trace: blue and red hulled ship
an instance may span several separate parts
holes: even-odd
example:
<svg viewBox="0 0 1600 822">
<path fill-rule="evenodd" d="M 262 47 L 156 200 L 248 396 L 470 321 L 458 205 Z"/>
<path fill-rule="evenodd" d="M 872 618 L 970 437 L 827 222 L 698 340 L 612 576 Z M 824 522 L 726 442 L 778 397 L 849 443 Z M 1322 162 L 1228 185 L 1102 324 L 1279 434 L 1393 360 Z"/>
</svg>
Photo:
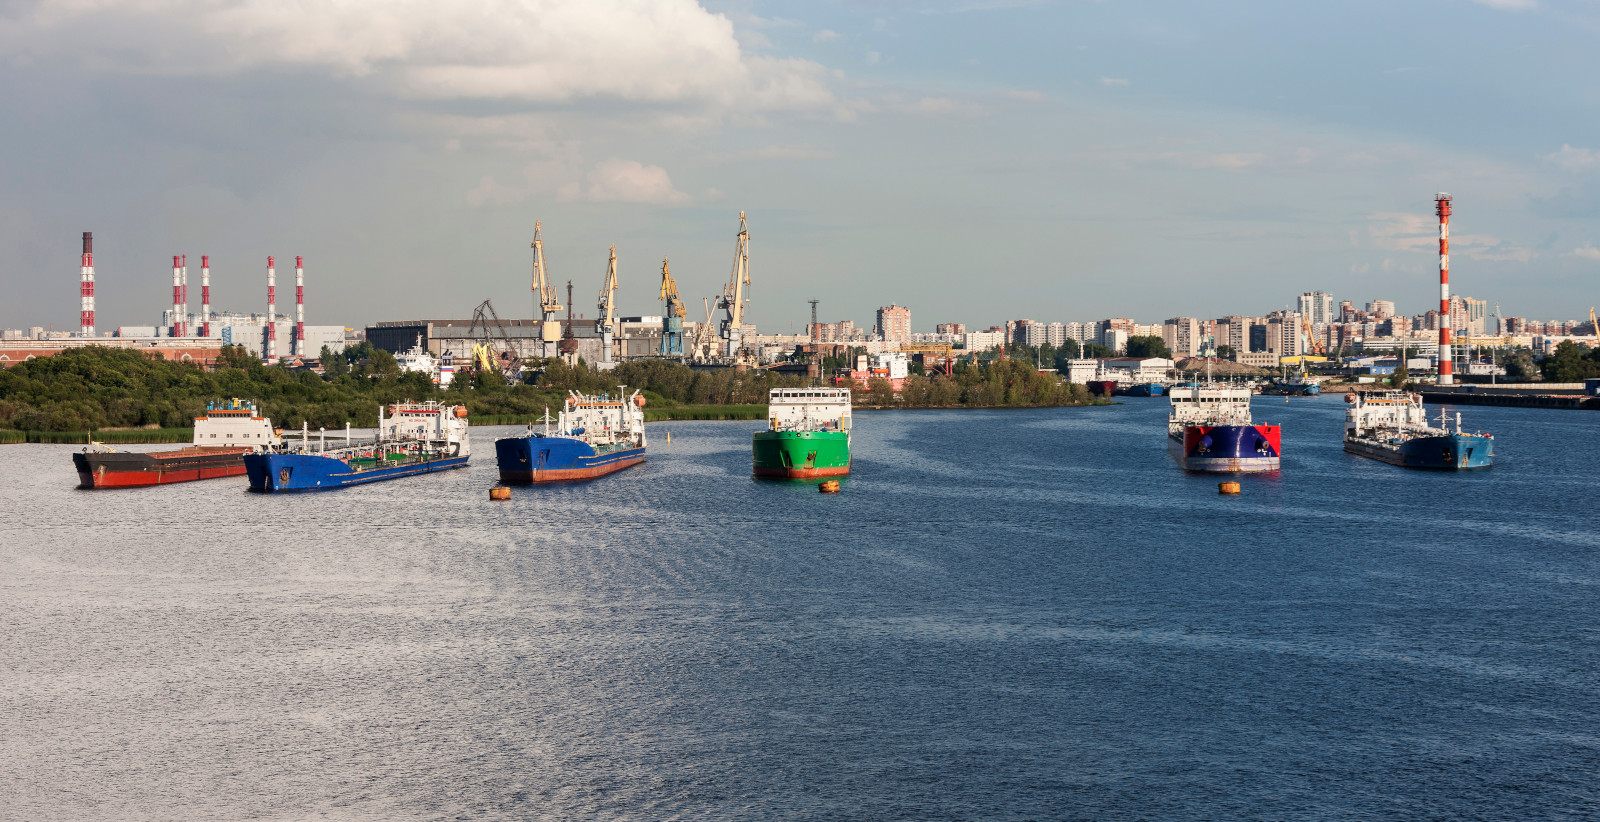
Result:
<svg viewBox="0 0 1600 822">
<path fill-rule="evenodd" d="M 471 454 L 466 407 L 430 401 L 398 403 L 390 408 L 388 416 L 380 405 L 377 434 L 369 441 L 354 443 L 347 427 L 343 445 L 329 449 L 325 435 L 315 444 L 303 426 L 299 442 L 278 452 L 247 454 L 243 459 L 251 491 L 282 492 L 331 489 L 465 467 Z"/>
<path fill-rule="evenodd" d="M 1171 406 L 1169 421 L 1169 445 L 1184 469 L 1194 471 L 1241 473 L 1278 471 L 1281 464 L 1281 430 L 1279 426 L 1253 423 L 1250 410 L 1251 391 L 1248 387 L 1216 384 L 1200 385 L 1173 387 L 1168 393 Z"/>
<path fill-rule="evenodd" d="M 636 390 L 632 395 L 619 394 L 615 399 L 609 395 L 588 396 L 571 392 L 551 431 L 547 412 L 544 432 L 534 432 L 531 425 L 526 435 L 496 440 L 496 451 L 501 483 L 524 484 L 592 479 L 642 463 L 645 459 L 647 445 L 644 427 L 644 397 Z"/>
</svg>

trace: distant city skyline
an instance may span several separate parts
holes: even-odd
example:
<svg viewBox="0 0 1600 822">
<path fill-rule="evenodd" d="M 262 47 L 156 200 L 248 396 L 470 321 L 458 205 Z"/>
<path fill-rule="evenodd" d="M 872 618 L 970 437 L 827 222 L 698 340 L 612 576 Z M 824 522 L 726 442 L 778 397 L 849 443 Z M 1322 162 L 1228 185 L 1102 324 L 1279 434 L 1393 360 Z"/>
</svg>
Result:
<svg viewBox="0 0 1600 822">
<path fill-rule="evenodd" d="M 653 315 L 660 258 L 669 256 L 691 314 L 727 280 L 739 209 L 751 215 L 751 320 L 766 329 L 804 328 L 814 298 L 827 318 L 871 326 L 874 308 L 899 302 L 933 323 L 1001 324 L 1024 305 L 1041 317 L 1212 317 L 1273 310 L 1304 290 L 1352 300 L 1391 299 L 1408 315 L 1435 301 L 1432 195 L 1455 195 L 1452 286 L 1522 317 L 1582 319 L 1600 266 L 1600 129 L 1588 80 L 1600 71 L 1592 43 L 1600 8 L 1556 0 L 1436 0 L 1403 4 L 933 2 L 797 6 L 767 2 L 551 0 L 535 15 L 517 0 L 494 0 L 478 12 L 368 2 L 306 9 L 255 2 L 85 5 L 43 0 L 0 17 L 0 56 L 12 81 L 0 108 L 7 162 L 0 191 L 0 327 L 77 326 L 77 237 L 96 232 L 99 326 L 149 325 L 163 308 L 171 254 L 212 255 L 214 307 L 231 312 L 263 311 L 265 256 L 306 256 L 307 322 L 323 326 L 466 312 L 487 297 L 506 315 L 530 316 L 529 246 L 534 220 L 542 220 L 550 273 L 590 315 L 611 243 L 618 245 L 623 313 Z"/>
</svg>

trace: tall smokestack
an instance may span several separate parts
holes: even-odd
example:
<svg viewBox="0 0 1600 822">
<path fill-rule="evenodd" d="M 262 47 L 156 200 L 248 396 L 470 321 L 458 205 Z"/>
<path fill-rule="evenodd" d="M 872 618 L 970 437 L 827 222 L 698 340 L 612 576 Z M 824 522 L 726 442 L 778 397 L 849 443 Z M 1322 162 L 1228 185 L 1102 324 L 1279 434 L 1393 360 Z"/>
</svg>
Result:
<svg viewBox="0 0 1600 822">
<path fill-rule="evenodd" d="M 210 319 L 211 315 L 209 295 L 209 255 L 202 255 L 202 279 L 201 332 L 200 336 L 210 338 Z"/>
<path fill-rule="evenodd" d="M 192 333 L 193 329 L 189 325 L 189 306 L 187 290 L 187 254 L 181 255 L 182 313 L 185 335 Z"/>
<path fill-rule="evenodd" d="M 1453 385 L 1453 363 L 1451 343 L 1451 320 L 1449 282 L 1449 221 L 1452 211 L 1452 197 L 1447 193 L 1436 194 L 1436 210 L 1439 220 L 1439 263 L 1441 304 L 1440 336 L 1438 350 L 1438 385 Z"/>
<path fill-rule="evenodd" d="M 297 254 L 296 261 L 296 323 L 294 347 L 294 353 L 303 357 L 307 355 L 305 343 L 303 293 L 303 258 Z"/>
<path fill-rule="evenodd" d="M 277 360 L 275 298 L 275 262 L 274 257 L 269 255 L 267 273 L 267 317 L 266 360 L 273 361 Z"/>
<path fill-rule="evenodd" d="M 80 335 L 86 337 L 92 337 L 95 333 L 95 307 L 94 303 L 95 273 L 92 246 L 92 232 L 83 232 L 82 241 L 80 295 L 81 304 L 80 319 Z"/>
<path fill-rule="evenodd" d="M 183 320 L 181 298 L 181 268 L 180 255 L 174 255 L 172 259 L 173 289 L 173 316 L 170 337 L 180 337 L 184 336 Z"/>
</svg>

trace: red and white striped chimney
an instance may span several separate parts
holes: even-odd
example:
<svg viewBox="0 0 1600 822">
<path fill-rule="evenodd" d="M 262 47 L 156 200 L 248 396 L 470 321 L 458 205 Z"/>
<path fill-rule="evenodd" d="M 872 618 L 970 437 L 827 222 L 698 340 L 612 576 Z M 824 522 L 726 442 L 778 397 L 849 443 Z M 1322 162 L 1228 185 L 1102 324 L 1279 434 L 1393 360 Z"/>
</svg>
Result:
<svg viewBox="0 0 1600 822">
<path fill-rule="evenodd" d="M 181 296 L 181 270 L 180 255 L 174 255 L 172 259 L 173 289 L 173 315 L 170 336 L 175 337 L 184 336 Z"/>
<path fill-rule="evenodd" d="M 1449 286 L 1449 221 L 1452 211 L 1452 197 L 1447 193 L 1436 194 L 1436 210 L 1439 220 L 1439 266 L 1441 294 L 1440 315 L 1440 336 L 1438 350 L 1438 385 L 1453 385 L 1453 363 L 1451 341 L 1451 304 Z"/>
<path fill-rule="evenodd" d="M 188 322 L 189 318 L 189 306 L 187 288 L 187 254 L 181 255 L 182 304 L 185 336 L 193 331 Z"/>
<path fill-rule="evenodd" d="M 209 294 L 209 255 L 202 255 L 202 279 L 201 296 L 202 300 L 201 311 L 201 331 L 200 336 L 210 338 L 210 315 L 211 317 Z"/>
<path fill-rule="evenodd" d="M 275 297 L 275 258 L 269 254 L 267 272 L 267 315 L 266 360 L 273 361 L 277 360 Z"/>
<path fill-rule="evenodd" d="M 92 248 L 92 232 L 83 232 L 82 239 L 80 294 L 81 305 L 80 318 L 80 335 L 86 337 L 93 337 L 95 332 L 95 310 L 94 299 L 95 273 Z"/>
<path fill-rule="evenodd" d="M 307 356 L 304 327 L 303 284 L 303 258 L 297 254 L 296 261 L 296 321 L 294 353 L 302 357 Z"/>
</svg>

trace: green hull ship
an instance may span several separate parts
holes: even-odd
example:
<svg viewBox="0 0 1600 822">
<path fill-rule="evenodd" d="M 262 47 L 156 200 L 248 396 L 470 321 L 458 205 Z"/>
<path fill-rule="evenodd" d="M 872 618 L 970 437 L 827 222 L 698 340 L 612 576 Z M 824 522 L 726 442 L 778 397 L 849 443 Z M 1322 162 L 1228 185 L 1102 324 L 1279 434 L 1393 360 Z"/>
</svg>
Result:
<svg viewBox="0 0 1600 822">
<path fill-rule="evenodd" d="M 809 389 L 774 389 L 769 396 L 769 430 L 754 432 L 752 445 L 753 473 L 760 477 L 804 479 L 840 476 L 850 473 L 851 451 L 850 390 L 841 388 L 813 388 Z"/>
</svg>

